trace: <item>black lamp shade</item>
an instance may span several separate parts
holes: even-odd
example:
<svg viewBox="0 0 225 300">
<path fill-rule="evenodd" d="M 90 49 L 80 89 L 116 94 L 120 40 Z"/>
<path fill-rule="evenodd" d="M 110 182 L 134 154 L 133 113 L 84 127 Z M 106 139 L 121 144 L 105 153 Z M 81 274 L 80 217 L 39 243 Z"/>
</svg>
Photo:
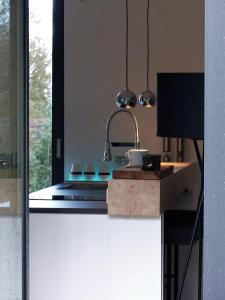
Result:
<svg viewBox="0 0 225 300">
<path fill-rule="evenodd" d="M 158 73 L 157 78 L 157 135 L 161 137 L 182 138 L 187 138 L 199 140 L 204 139 L 204 73 Z"/>
</svg>

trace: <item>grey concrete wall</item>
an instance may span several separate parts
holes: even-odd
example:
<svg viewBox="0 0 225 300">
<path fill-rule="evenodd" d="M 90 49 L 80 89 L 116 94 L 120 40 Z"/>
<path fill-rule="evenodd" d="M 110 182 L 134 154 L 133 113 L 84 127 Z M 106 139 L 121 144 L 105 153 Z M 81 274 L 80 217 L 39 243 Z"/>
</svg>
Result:
<svg viewBox="0 0 225 300">
<path fill-rule="evenodd" d="M 206 84 L 205 89 L 206 93 L 205 102 L 205 201 L 204 224 L 205 228 L 204 235 L 204 269 L 203 300 L 220 300 L 225 299 L 225 150 L 225 57 L 225 0 L 206 0 L 206 43 L 205 47 L 206 51 L 205 55 L 206 71 Z"/>
</svg>

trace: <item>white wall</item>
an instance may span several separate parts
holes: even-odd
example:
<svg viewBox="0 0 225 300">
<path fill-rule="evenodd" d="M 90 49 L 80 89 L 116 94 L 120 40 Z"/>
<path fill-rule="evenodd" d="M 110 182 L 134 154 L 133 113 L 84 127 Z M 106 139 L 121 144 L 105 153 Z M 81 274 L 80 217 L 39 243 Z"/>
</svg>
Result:
<svg viewBox="0 0 225 300">
<path fill-rule="evenodd" d="M 65 0 L 65 175 L 68 171 L 73 160 L 94 161 L 101 161 L 104 149 L 105 127 L 107 118 L 111 111 L 116 108 L 115 99 L 118 91 L 124 88 L 125 64 L 124 40 L 125 26 L 124 1 L 118 0 L 87 0 L 85 5 L 79 1 Z M 204 0 L 152 0 L 151 5 L 150 33 L 151 37 L 150 72 L 151 87 L 156 93 L 156 72 L 202 72 L 204 68 Z M 145 25 L 146 1 L 130 0 L 130 33 L 129 56 L 129 87 L 138 94 L 146 88 L 146 29 Z M 150 110 L 138 107 L 133 110 L 137 117 L 139 122 L 142 147 L 146 147 L 155 152 L 161 152 L 161 139 L 156 138 L 156 107 Z M 117 123 L 113 127 L 112 140 L 128 141 L 133 139 L 131 123 L 118 116 Z M 187 156 L 189 158 L 190 150 Z"/>
<path fill-rule="evenodd" d="M 106 215 L 46 214 L 30 214 L 30 300 L 122 300 L 126 299 L 133 300 L 161 300 L 161 218 L 149 219 L 110 218 Z"/>
</svg>

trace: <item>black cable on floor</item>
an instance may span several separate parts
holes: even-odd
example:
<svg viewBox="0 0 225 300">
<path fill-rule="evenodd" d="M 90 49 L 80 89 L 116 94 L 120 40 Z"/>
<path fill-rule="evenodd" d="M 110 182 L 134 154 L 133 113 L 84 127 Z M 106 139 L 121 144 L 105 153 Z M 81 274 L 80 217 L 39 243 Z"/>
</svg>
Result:
<svg viewBox="0 0 225 300">
<path fill-rule="evenodd" d="M 181 297 L 185 280 L 188 268 L 191 255 L 193 247 L 195 235 L 197 230 L 203 206 L 204 198 L 204 164 L 203 159 L 201 159 L 199 148 L 196 140 L 194 140 L 194 145 L 196 154 L 198 161 L 199 166 L 201 173 L 201 188 L 199 197 L 198 201 L 198 205 L 197 207 L 195 220 L 190 242 L 187 257 L 185 263 L 184 269 L 182 275 L 181 280 L 176 298 L 176 300 L 181 300 Z M 201 234 L 200 236 L 200 240 L 202 238 Z"/>
</svg>

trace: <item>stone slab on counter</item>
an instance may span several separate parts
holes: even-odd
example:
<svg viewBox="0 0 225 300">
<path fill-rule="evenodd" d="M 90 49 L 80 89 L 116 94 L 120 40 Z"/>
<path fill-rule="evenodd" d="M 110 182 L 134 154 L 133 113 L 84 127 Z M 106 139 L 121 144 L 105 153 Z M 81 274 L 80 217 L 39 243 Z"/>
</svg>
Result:
<svg viewBox="0 0 225 300">
<path fill-rule="evenodd" d="M 174 204 L 179 197 L 188 193 L 190 194 L 194 194 L 195 178 L 197 175 L 197 165 L 194 163 L 164 163 L 163 165 L 174 165 L 174 172 L 169 176 L 160 180 L 145 180 L 123 179 L 113 179 L 108 182 L 107 198 L 108 210 L 108 215 L 135 216 L 158 217 L 161 213 L 167 209 L 172 209 Z"/>
</svg>

